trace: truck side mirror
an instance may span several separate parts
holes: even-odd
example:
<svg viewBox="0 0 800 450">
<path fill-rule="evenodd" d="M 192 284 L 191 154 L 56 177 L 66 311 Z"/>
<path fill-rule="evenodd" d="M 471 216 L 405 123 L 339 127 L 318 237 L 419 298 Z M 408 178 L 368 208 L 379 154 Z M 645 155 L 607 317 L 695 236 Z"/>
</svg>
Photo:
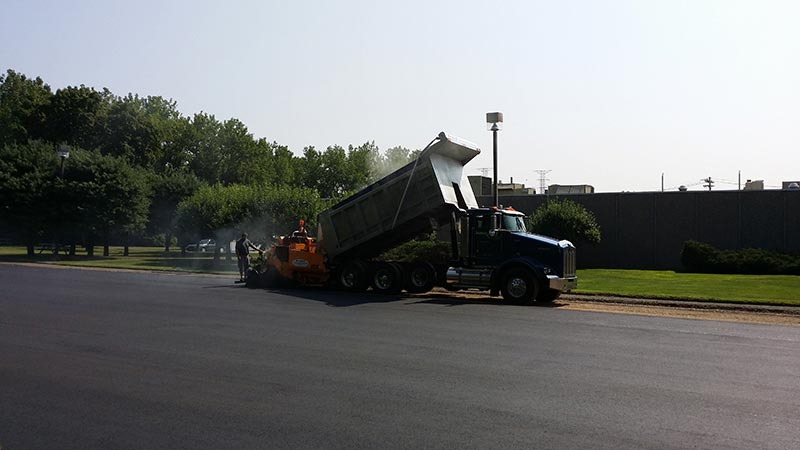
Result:
<svg viewBox="0 0 800 450">
<path fill-rule="evenodd" d="M 488 233 L 489 237 L 494 238 L 497 234 L 498 230 L 500 227 L 499 219 L 499 215 L 497 214 L 492 214 L 490 220 L 490 227 Z"/>
</svg>

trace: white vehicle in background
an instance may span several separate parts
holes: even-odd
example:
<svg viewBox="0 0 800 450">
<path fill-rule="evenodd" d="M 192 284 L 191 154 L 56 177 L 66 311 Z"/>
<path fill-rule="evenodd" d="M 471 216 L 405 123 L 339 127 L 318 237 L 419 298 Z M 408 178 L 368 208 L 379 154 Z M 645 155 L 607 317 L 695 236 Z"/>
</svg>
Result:
<svg viewBox="0 0 800 450">
<path fill-rule="evenodd" d="M 203 239 L 196 243 L 189 244 L 185 247 L 185 251 L 190 252 L 213 252 L 217 249 L 215 239 Z M 225 251 L 224 246 L 222 251 Z"/>
</svg>

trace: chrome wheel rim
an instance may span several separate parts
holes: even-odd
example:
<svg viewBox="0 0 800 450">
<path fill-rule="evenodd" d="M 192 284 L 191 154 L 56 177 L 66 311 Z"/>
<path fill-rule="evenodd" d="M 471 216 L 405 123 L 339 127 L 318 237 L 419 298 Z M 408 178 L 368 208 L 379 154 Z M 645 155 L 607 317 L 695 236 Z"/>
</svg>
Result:
<svg viewBox="0 0 800 450">
<path fill-rule="evenodd" d="M 351 289 L 355 285 L 357 277 L 354 271 L 344 271 L 340 277 L 341 284 L 346 287 Z"/>
<path fill-rule="evenodd" d="M 384 290 L 388 289 L 391 285 L 391 277 L 387 271 L 380 271 L 375 274 L 375 284 L 379 289 Z"/>
<path fill-rule="evenodd" d="M 421 270 L 416 270 L 412 272 L 411 283 L 416 287 L 420 287 L 424 286 L 427 281 L 427 277 L 425 272 Z"/>
<path fill-rule="evenodd" d="M 508 292 L 512 297 L 519 298 L 524 296 L 527 289 L 527 284 L 524 279 L 518 277 L 514 277 L 509 280 L 507 284 Z"/>
</svg>

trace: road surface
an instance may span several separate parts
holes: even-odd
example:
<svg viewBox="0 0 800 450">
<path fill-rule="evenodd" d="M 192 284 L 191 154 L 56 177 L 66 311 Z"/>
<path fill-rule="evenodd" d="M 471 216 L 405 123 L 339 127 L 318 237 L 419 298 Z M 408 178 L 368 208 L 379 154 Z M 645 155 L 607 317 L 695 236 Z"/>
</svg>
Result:
<svg viewBox="0 0 800 450">
<path fill-rule="evenodd" d="M 800 449 L 800 327 L 749 324 L 575 311 L 550 307 L 523 307 L 440 296 L 429 298 L 396 298 L 309 290 L 280 292 L 247 289 L 224 277 L 99 271 L 0 265 L 0 449 L 223 449 L 246 448 L 291 449 L 650 449 Z"/>
</svg>

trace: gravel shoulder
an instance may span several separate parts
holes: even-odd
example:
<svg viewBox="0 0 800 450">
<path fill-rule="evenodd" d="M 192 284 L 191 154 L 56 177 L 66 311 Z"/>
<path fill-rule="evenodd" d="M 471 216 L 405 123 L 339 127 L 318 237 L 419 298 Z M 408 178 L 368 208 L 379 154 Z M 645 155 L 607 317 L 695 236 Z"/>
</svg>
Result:
<svg viewBox="0 0 800 450">
<path fill-rule="evenodd" d="M 667 317 L 747 323 L 800 326 L 800 308 L 783 306 L 757 305 L 736 303 L 704 302 L 690 300 L 638 298 L 604 295 L 565 294 L 553 303 L 540 306 L 560 309 L 662 317 Z M 467 301 L 501 302 L 500 298 L 490 297 L 483 293 L 471 291 L 461 292 L 449 292 L 441 288 L 437 288 L 429 294 L 419 294 L 423 296 L 447 297 Z"/>
<path fill-rule="evenodd" d="M 800 309 L 789 307 L 720 303 L 671 300 L 642 299 L 622 297 L 605 296 L 604 297 L 570 294 L 564 296 L 555 302 L 554 307 L 574 310 L 665 317 L 750 323 L 800 326 Z"/>
</svg>

